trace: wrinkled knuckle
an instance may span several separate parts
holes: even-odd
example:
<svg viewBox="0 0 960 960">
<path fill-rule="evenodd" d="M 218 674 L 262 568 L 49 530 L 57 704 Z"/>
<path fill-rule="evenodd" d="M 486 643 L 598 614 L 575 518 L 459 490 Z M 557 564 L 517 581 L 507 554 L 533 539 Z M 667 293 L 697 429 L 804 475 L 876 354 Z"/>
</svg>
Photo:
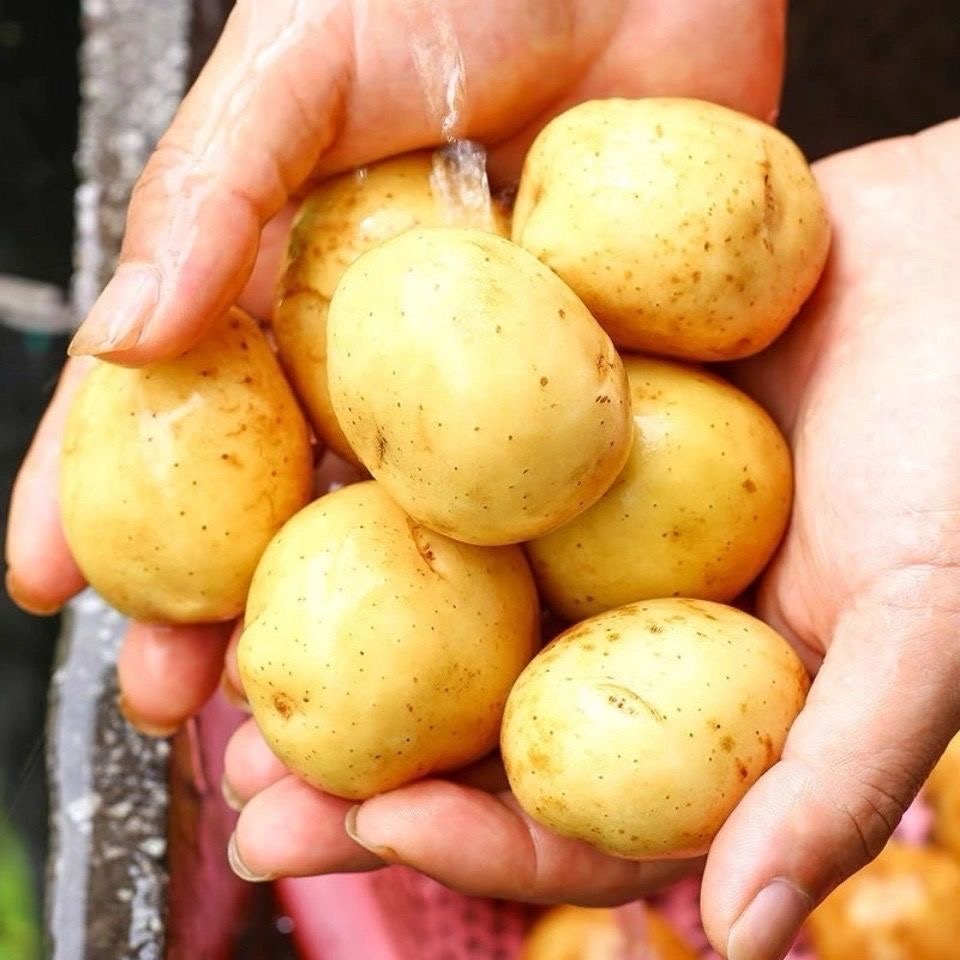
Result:
<svg viewBox="0 0 960 960">
<path fill-rule="evenodd" d="M 184 184 L 188 179 L 194 182 L 204 176 L 199 157 L 170 140 L 161 140 L 149 159 L 133 188 L 132 199 L 134 203 L 159 197 L 168 198 L 182 190 Z"/>
</svg>

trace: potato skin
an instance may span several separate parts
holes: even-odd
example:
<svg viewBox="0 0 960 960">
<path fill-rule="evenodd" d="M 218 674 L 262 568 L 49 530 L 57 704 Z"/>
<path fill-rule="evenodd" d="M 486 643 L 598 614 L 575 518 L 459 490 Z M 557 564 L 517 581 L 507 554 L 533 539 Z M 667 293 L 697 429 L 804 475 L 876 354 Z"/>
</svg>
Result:
<svg viewBox="0 0 960 960">
<path fill-rule="evenodd" d="M 327 329 L 331 400 L 345 434 L 367 468 L 407 512 L 428 527 L 465 542 L 490 545 L 521 542 L 555 528 L 595 502 L 609 488 L 625 463 L 633 437 L 625 373 L 610 339 L 564 283 L 528 253 L 505 239 L 475 230 L 439 228 L 406 232 L 363 255 L 344 274 L 332 302 Z"/>
<path fill-rule="evenodd" d="M 175 624 L 228 620 L 240 614 L 259 555 L 282 524 L 309 500 L 312 480 L 312 454 L 306 423 L 259 326 L 239 310 L 231 310 L 216 322 L 200 342 L 180 358 L 134 370 L 99 362 L 79 389 L 67 420 L 61 464 L 60 499 L 65 536 L 75 559 L 90 584 L 119 611 L 140 621 Z"/>
<path fill-rule="evenodd" d="M 770 416 L 748 396 L 714 374 L 683 364 L 628 354 L 623 359 L 629 383 L 636 436 L 628 463 L 612 487 L 595 505 L 559 529 L 526 545 L 544 599 L 552 609 L 572 622 L 630 602 L 669 596 L 683 596 L 725 602 L 733 600 L 755 579 L 775 551 L 788 521 L 792 492 L 792 467 L 788 447 Z"/>
<path fill-rule="evenodd" d="M 801 152 L 785 135 L 760 121 L 713 103 L 681 98 L 588 101 L 565 112 L 543 128 L 526 159 L 513 216 L 513 239 L 538 256 L 574 289 L 621 348 L 695 360 L 724 360 L 748 356 L 764 348 L 783 331 L 815 286 L 826 260 L 831 235 L 819 189 Z"/>
<path fill-rule="evenodd" d="M 953 854 L 960 862 L 960 734 L 956 734 L 932 772 L 925 787 L 925 794 L 934 810 L 933 835 L 935 842 Z"/>
<path fill-rule="evenodd" d="M 641 923 L 645 926 L 646 938 L 641 945 L 628 940 L 626 932 L 619 922 L 615 910 L 563 905 L 549 908 L 536 921 L 525 940 L 519 960 L 619 960 L 630 955 L 649 956 L 654 960 L 696 960 L 697 956 L 653 908 L 644 905 Z M 632 905 L 626 909 L 636 910 L 638 905 Z"/>
<path fill-rule="evenodd" d="M 253 581 L 238 653 L 241 679 L 259 728 L 269 745 L 291 770 L 316 787 L 337 796 L 360 800 L 433 772 L 456 769 L 484 755 L 496 746 L 503 707 L 513 681 L 538 647 L 538 611 L 535 585 L 520 547 L 482 548 L 466 545 L 427 530 L 407 516 L 375 481 L 365 481 L 324 496 L 291 519 L 266 550 Z"/>
<path fill-rule="evenodd" d="M 875 860 L 838 887 L 811 915 L 807 925 L 817 960 L 955 960 L 960 939 L 960 864 L 944 852 L 934 848 L 912 847 L 891 840 Z"/>
<path fill-rule="evenodd" d="M 749 787 L 779 757 L 789 728 L 804 702 L 809 680 L 795 651 L 771 628 L 740 610 L 707 601 L 673 598 L 632 604 L 587 620 L 564 633 L 540 652 L 519 677 L 507 701 L 500 748 L 513 793 L 527 814 L 560 834 L 586 841 L 610 854 L 629 858 L 682 857 L 703 854 L 717 831 Z"/>
<path fill-rule="evenodd" d="M 279 284 L 272 322 L 279 355 L 319 437 L 340 456 L 359 464 L 339 425 L 330 402 L 326 365 L 326 323 L 329 303 L 342 273 L 358 256 L 382 241 L 419 226 L 440 226 L 454 214 L 438 198 L 432 184 L 434 151 L 424 150 L 395 157 L 330 179 L 319 186 L 304 200 L 293 225 L 285 270 Z M 491 229 L 503 236 L 509 236 L 509 219 L 501 208 L 493 204 Z"/>
</svg>

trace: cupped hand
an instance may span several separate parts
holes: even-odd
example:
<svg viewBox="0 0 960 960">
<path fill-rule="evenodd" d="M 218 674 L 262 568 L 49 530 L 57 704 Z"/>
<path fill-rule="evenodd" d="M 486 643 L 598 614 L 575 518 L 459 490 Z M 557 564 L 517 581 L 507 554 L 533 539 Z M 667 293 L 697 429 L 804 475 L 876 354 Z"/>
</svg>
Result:
<svg viewBox="0 0 960 960">
<path fill-rule="evenodd" d="M 447 133 L 488 143 L 490 175 L 499 183 L 516 179 L 524 150 L 546 119 L 573 103 L 593 97 L 677 94 L 719 101 L 770 120 L 778 103 L 783 51 L 783 0 L 692 0 L 668 5 L 637 0 L 505 0 L 478 4 L 470 0 L 278 0 L 268 3 L 239 0 L 219 44 L 135 186 L 119 266 L 74 340 L 71 360 L 18 476 L 11 507 L 7 545 L 7 590 L 26 610 L 52 614 L 84 584 L 65 544 L 58 514 L 56 477 L 64 417 L 90 354 L 132 366 L 177 355 L 194 343 L 214 316 L 236 301 L 258 316 L 269 316 L 271 292 L 297 197 L 311 180 L 411 149 L 438 144 Z M 218 683 L 229 627 L 161 628 L 133 627 L 120 658 L 120 681 L 127 716 L 148 732 L 167 733 L 203 705 Z M 463 82 L 448 87 L 451 74 Z"/>
<path fill-rule="evenodd" d="M 817 675 L 806 706 L 790 733 L 782 759 L 759 780 L 727 821 L 710 850 L 703 876 L 702 911 L 709 938 L 729 960 L 775 960 L 782 957 L 811 907 L 880 850 L 960 722 L 960 327 L 960 276 L 952 260 L 960 244 L 960 207 L 955 159 L 960 152 L 960 120 L 913 137 L 865 146 L 816 165 L 835 229 L 831 260 L 817 293 L 784 338 L 766 353 L 740 365 L 734 375 L 772 410 L 792 443 L 798 489 L 789 533 L 758 594 L 759 613 L 788 637 Z M 231 852 L 235 868 L 249 877 L 371 869 L 385 862 L 406 863 L 464 892 L 528 900 L 612 904 L 638 896 L 696 864 L 633 864 L 605 857 L 583 844 L 555 837 L 523 815 L 500 782 L 475 785 L 429 780 L 368 800 L 358 807 L 316 792 L 286 773 L 250 724 L 237 733 L 227 753 L 227 783 L 243 807 Z"/>
<path fill-rule="evenodd" d="M 708 935 L 734 959 L 779 957 L 811 906 L 880 851 L 960 722 L 960 324 L 957 317 L 960 283 L 954 253 L 960 246 L 959 120 L 911 137 L 881 142 L 841 154 L 815 166 L 835 228 L 832 255 L 819 290 L 787 335 L 765 354 L 741 365 L 740 380 L 776 415 L 792 442 L 797 494 L 788 538 L 760 590 L 758 613 L 791 640 L 817 674 L 805 709 L 790 732 L 782 760 L 761 778 L 722 829 L 711 850 L 704 873 L 702 908 Z"/>
</svg>

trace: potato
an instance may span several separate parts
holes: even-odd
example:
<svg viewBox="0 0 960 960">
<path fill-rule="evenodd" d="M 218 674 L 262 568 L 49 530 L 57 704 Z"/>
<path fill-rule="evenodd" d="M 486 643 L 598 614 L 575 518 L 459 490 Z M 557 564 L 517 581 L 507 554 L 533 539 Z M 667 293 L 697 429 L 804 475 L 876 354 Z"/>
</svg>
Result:
<svg viewBox="0 0 960 960">
<path fill-rule="evenodd" d="M 273 317 L 273 328 L 280 357 L 319 436 L 342 457 L 358 462 L 338 423 L 330 402 L 326 366 L 326 323 L 328 306 L 340 277 L 348 265 L 362 253 L 386 239 L 418 226 L 440 226 L 457 215 L 436 191 L 433 181 L 435 152 L 424 150 L 400 156 L 331 179 L 313 190 L 302 206 L 293 225 L 286 268 L 279 285 Z M 509 235 L 509 220 L 501 209 L 493 205 L 491 228 L 502 235 Z"/>
<path fill-rule="evenodd" d="M 332 301 L 328 324 L 328 354 L 331 400 L 346 437 L 370 472 L 411 516 L 432 529 L 468 543 L 493 545 L 521 542 L 559 526 L 596 501 L 610 487 L 626 461 L 633 437 L 625 372 L 612 343 L 568 287 L 534 258 L 508 240 L 476 230 L 438 228 L 406 232 L 363 255 L 344 274 Z"/>
<path fill-rule="evenodd" d="M 320 790 L 358 800 L 431 773 L 459 768 L 495 748 L 504 703 L 511 685 L 537 648 L 538 606 L 532 577 L 520 547 L 483 548 L 466 545 L 429 531 L 408 517 L 376 482 L 366 480 L 324 496 L 291 519 L 267 548 L 252 583 L 238 655 L 243 686 L 262 734 L 277 756 L 293 771 Z"/>
<path fill-rule="evenodd" d="M 510 786 L 528 815 L 562 835 L 582 839 L 608 853 L 630 858 L 677 857 L 701 855 L 743 794 L 779 756 L 788 731 L 805 698 L 809 678 L 793 649 L 767 625 L 736 609 L 706 601 L 672 598 L 629 605 L 585 621 L 567 631 L 540 652 L 519 677 L 507 702 L 500 745 Z"/>
<path fill-rule="evenodd" d="M 120 612 L 143 621 L 176 624 L 231 619 L 242 611 L 253 571 L 265 546 L 283 523 L 309 500 L 312 480 L 312 457 L 307 426 L 260 327 L 236 309 L 216 321 L 204 338 L 182 357 L 136 370 L 99 362 L 79 389 L 67 421 L 61 464 L 60 498 L 63 529 L 76 562 L 92 586 Z"/>
<path fill-rule="evenodd" d="M 543 129 L 526 158 L 514 212 L 512 237 L 558 273 L 576 291 L 620 347 L 694 360 L 719 360 L 743 357 L 761 350 L 782 332 L 816 285 L 828 252 L 830 229 L 816 181 L 799 149 L 781 132 L 746 115 L 706 102 L 677 98 L 589 101 L 563 113 Z"/>
<path fill-rule="evenodd" d="M 791 502 L 792 472 L 789 451 L 775 424 L 761 407 L 726 381 L 701 370 L 667 361 L 631 356 L 623 358 L 629 382 L 636 435 L 627 467 L 600 501 L 566 525 L 528 545 L 528 551 L 544 600 L 570 622 L 634 601 L 673 595 L 729 602 L 741 593 L 765 566 L 779 543 L 787 522 Z"/>
<path fill-rule="evenodd" d="M 618 920 L 616 910 L 563 905 L 549 909 L 540 916 L 529 932 L 522 949 L 520 960 L 620 960 L 628 956 L 644 957 L 650 960 L 696 960 L 696 955 L 653 908 L 633 905 L 624 909 L 638 913 L 639 936 L 632 935 Z"/>
<path fill-rule="evenodd" d="M 925 795 L 933 808 L 933 836 L 935 841 L 960 859 L 960 733 L 953 739 L 931 774 L 925 789 Z"/>
<path fill-rule="evenodd" d="M 911 847 L 892 840 L 875 860 L 836 889 L 810 917 L 808 927 L 817 960 L 956 960 L 960 943 L 960 865 L 947 854 L 933 848 Z"/>
</svg>

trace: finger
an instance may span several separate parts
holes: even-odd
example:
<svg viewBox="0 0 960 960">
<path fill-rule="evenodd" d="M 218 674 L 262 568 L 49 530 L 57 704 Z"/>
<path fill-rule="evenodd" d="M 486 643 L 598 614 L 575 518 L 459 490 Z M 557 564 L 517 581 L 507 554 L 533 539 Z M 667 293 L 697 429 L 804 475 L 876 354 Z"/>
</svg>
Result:
<svg viewBox="0 0 960 960">
<path fill-rule="evenodd" d="M 676 96 L 693 97 L 723 104 L 773 123 L 777 115 L 783 71 L 785 38 L 785 0 L 686 0 L 682 3 L 628 3 L 621 20 L 601 54 L 593 59 L 577 84 L 563 97 L 552 103 L 548 112 L 538 116 L 535 123 L 491 150 L 489 168 L 493 182 L 512 182 L 518 177 L 526 151 L 541 126 L 551 117 L 584 100 L 613 97 Z M 636 50 L 646 51 L 640 58 Z"/>
<path fill-rule="evenodd" d="M 245 805 L 250 799 L 290 773 L 281 761 L 275 756 L 257 728 L 255 721 L 251 719 L 235 731 L 226 747 L 223 789 L 232 806 L 238 809 Z M 507 790 L 507 780 L 499 753 L 495 753 L 452 775 L 451 779 L 460 784 L 489 792 Z"/>
<path fill-rule="evenodd" d="M 960 623 L 956 579 L 949 571 L 904 570 L 875 587 L 837 623 L 831 645 L 805 707 L 789 735 L 782 760 L 762 777 L 724 825 L 710 852 L 703 882 L 703 913 L 706 931 L 717 948 L 732 960 L 777 960 L 782 957 L 807 914 L 831 889 L 874 857 L 883 847 L 960 721 L 960 662 L 952 650 Z"/>
<path fill-rule="evenodd" d="M 425 81 L 439 96 L 398 95 L 430 58 L 418 55 L 436 48 L 439 25 L 459 41 L 470 96 L 459 105 L 457 134 L 486 137 L 509 121 L 521 125 L 556 97 L 574 70 L 582 69 L 615 22 L 620 2 L 591 3 L 591 13 L 572 29 L 576 0 L 523 5 L 512 13 L 511 30 L 503 30 L 500 4 L 478 5 L 469 0 L 412 5 L 403 0 L 374 4 L 241 1 L 232 12 L 218 45 L 138 181 L 130 205 L 120 265 L 75 338 L 72 353 L 105 355 L 118 362 L 136 364 L 179 354 L 196 340 L 210 320 L 232 304 L 246 285 L 255 262 L 261 230 L 324 157 L 325 173 L 441 141 L 444 133 L 437 107 L 447 87 L 443 56 Z"/>
<path fill-rule="evenodd" d="M 243 807 L 255 796 L 291 774 L 273 753 L 261 735 L 252 718 L 239 727 L 231 737 L 226 749 L 224 764 L 224 792 L 231 800 L 234 807 Z"/>
<path fill-rule="evenodd" d="M 384 864 L 378 857 L 354 842 L 345 831 L 344 820 L 353 802 L 321 793 L 292 776 L 288 776 L 255 795 L 244 808 L 237 823 L 228 851 L 231 866 L 237 875 L 252 882 L 267 880 L 280 876 L 308 876 L 318 874 L 362 871 L 378 868 Z"/>
<path fill-rule="evenodd" d="M 228 701 L 234 706 L 246 712 L 250 711 L 239 670 L 237 656 L 238 645 L 243 628 L 242 619 L 234 625 L 230 636 L 225 654 L 223 668 L 223 674 L 221 682 L 223 692 Z"/>
<path fill-rule="evenodd" d="M 348 831 L 357 841 L 387 862 L 406 864 L 467 895 L 537 902 L 565 902 L 593 906 L 618 904 L 637 898 L 697 869 L 698 864 L 692 861 L 638 862 L 610 857 L 582 842 L 558 836 L 525 816 L 509 793 L 495 795 L 440 780 L 426 780 L 367 800 L 348 817 Z"/>
<path fill-rule="evenodd" d="M 300 205 L 294 201 L 286 204 L 279 213 L 268 221 L 261 234 L 258 253 L 254 267 L 238 301 L 240 307 L 258 319 L 269 321 L 272 316 L 277 287 L 285 264 L 288 243 L 293 220 Z"/>
<path fill-rule="evenodd" d="M 169 735 L 187 719 L 197 713 L 216 690 L 221 675 L 224 655 L 231 628 L 230 624 L 197 625 L 169 627 L 133 623 L 129 628 L 121 649 L 117 666 L 123 712 L 129 721 L 144 733 L 161 736 Z"/>
<path fill-rule="evenodd" d="M 41 421 L 13 487 L 6 539 L 7 590 L 13 601 L 29 612 L 44 614 L 55 613 L 67 599 L 83 588 L 84 578 L 73 560 L 65 539 L 60 518 L 58 489 L 59 463 L 64 425 L 73 396 L 90 368 L 92 361 L 71 360 L 66 364 L 53 397 Z"/>
</svg>

